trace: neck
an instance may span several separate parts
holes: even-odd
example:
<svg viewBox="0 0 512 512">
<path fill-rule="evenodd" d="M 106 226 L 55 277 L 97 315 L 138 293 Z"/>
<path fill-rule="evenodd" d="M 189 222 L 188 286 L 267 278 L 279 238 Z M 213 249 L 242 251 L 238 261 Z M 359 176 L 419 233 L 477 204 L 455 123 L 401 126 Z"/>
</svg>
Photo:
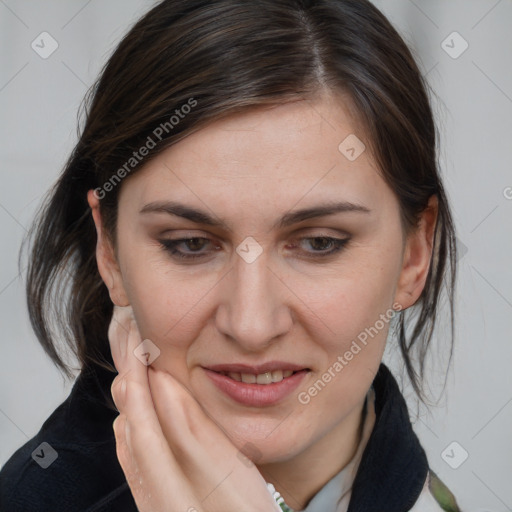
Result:
<svg viewBox="0 0 512 512">
<path fill-rule="evenodd" d="M 267 482 L 272 483 L 288 505 L 295 510 L 303 510 L 315 494 L 350 462 L 356 453 L 361 439 L 364 404 L 364 398 L 346 418 L 305 450 L 291 459 L 281 462 L 258 465 L 258 469 Z"/>
</svg>

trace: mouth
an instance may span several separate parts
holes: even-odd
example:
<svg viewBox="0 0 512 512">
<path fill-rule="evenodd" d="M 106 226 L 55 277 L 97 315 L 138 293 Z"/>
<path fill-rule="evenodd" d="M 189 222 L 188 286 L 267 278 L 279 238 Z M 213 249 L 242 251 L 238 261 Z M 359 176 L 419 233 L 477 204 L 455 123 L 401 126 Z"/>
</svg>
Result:
<svg viewBox="0 0 512 512">
<path fill-rule="evenodd" d="M 218 373 L 238 382 L 242 382 L 248 384 L 268 385 L 274 383 L 281 382 L 282 380 L 290 377 L 298 371 L 286 370 L 275 370 L 273 371 L 268 371 L 260 374 L 236 372 L 218 372 Z"/>
<path fill-rule="evenodd" d="M 206 374 L 219 390 L 237 403 L 253 407 L 261 407 L 274 405 L 291 395 L 311 370 L 302 366 L 280 362 L 271 362 L 261 365 L 254 366 L 242 365 L 214 365 L 204 369 Z"/>
</svg>

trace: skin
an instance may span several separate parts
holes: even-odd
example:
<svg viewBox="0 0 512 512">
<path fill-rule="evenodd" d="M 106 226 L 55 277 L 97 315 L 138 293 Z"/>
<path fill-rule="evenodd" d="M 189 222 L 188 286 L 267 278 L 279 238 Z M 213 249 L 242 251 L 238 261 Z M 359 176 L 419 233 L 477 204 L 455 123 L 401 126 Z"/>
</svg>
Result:
<svg viewBox="0 0 512 512">
<path fill-rule="evenodd" d="M 210 419 L 188 390 L 168 373 L 145 366 L 132 355 L 141 340 L 131 307 L 114 306 L 114 314 L 109 330 L 109 338 L 114 362 L 119 373 L 112 386 L 112 395 L 120 413 L 113 424 L 116 441 L 116 451 L 139 512 L 178 512 L 228 511 L 267 512 L 280 510 L 268 491 L 265 482 L 254 464 L 240 456 L 237 449 L 215 422 Z M 127 385 L 123 393 L 121 386 L 123 382 Z"/>
<path fill-rule="evenodd" d="M 312 101 L 301 100 L 253 110 L 212 123 L 166 150 L 123 181 L 120 193 L 116 248 L 103 233 L 98 201 L 91 190 L 88 196 L 98 235 L 97 259 L 100 272 L 115 305 L 131 307 L 140 339 L 150 339 L 162 352 L 151 366 L 172 379 L 148 380 L 152 395 L 161 397 L 160 425 L 175 420 L 173 400 L 166 399 L 165 388 L 183 387 L 215 427 L 235 448 L 252 447 L 258 472 L 275 486 L 292 508 L 303 509 L 314 494 L 350 461 L 357 448 L 363 403 L 382 359 L 389 323 L 307 404 L 299 403 L 298 394 L 307 391 L 350 347 L 357 336 L 392 308 L 405 309 L 414 304 L 422 292 L 429 268 L 437 207 L 433 196 L 415 231 L 405 236 L 400 220 L 400 206 L 393 192 L 381 176 L 368 148 L 354 161 L 349 161 L 337 148 L 350 133 L 365 141 L 365 135 L 346 97 L 325 94 Z M 232 401 L 211 383 L 202 367 L 222 363 L 256 364 L 273 360 L 288 361 L 310 369 L 298 390 L 274 407 L 247 407 Z M 347 201 L 364 207 L 370 211 L 352 211 L 308 219 L 284 228 L 274 226 L 285 213 L 329 202 Z M 200 224 L 163 212 L 139 213 L 143 207 L 156 201 L 177 201 L 205 212 L 225 224 L 225 228 Z M 205 255 L 189 262 L 176 259 L 161 244 L 160 239 L 207 238 L 177 248 L 186 253 L 198 252 Z M 235 250 L 250 235 L 264 250 L 256 260 L 248 264 Z M 323 237 L 349 239 L 341 250 L 330 256 L 317 256 L 334 248 Z M 178 467 L 189 479 L 193 471 L 176 454 Z M 207 441 L 202 447 L 210 455 L 213 449 Z M 174 475 L 177 469 L 162 463 Z M 249 480 L 262 478 L 251 473 Z"/>
</svg>

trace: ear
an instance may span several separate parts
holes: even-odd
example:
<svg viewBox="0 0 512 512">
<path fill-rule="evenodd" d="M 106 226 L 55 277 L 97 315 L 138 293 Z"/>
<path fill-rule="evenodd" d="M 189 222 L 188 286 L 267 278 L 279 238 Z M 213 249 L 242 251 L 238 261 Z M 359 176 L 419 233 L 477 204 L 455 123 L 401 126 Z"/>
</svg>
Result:
<svg viewBox="0 0 512 512">
<path fill-rule="evenodd" d="M 402 269 L 399 278 L 395 295 L 395 301 L 402 306 L 401 309 L 405 309 L 413 305 L 418 299 L 423 291 L 430 266 L 433 244 L 434 235 L 437 221 L 438 209 L 438 204 L 437 197 L 434 195 L 430 197 L 427 207 L 421 214 L 417 228 L 409 234 L 406 241 L 403 256 Z"/>
<path fill-rule="evenodd" d="M 122 276 L 110 239 L 105 235 L 102 222 L 99 204 L 99 198 L 95 195 L 94 190 L 88 190 L 87 200 L 92 212 L 97 234 L 96 256 L 98 268 L 103 281 L 108 288 L 111 300 L 115 305 L 122 306 L 126 306 L 130 305 L 123 283 Z"/>
</svg>

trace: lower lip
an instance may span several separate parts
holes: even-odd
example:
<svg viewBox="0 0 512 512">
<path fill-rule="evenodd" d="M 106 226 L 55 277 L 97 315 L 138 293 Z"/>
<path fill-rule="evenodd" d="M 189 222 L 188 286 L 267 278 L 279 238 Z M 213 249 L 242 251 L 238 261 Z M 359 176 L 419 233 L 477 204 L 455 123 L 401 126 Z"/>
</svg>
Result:
<svg viewBox="0 0 512 512">
<path fill-rule="evenodd" d="M 299 385 L 309 370 L 299 371 L 286 378 L 279 382 L 268 384 L 252 384 L 236 381 L 229 377 L 213 371 L 205 369 L 207 375 L 219 389 L 235 401 L 247 406 L 260 407 L 273 405 L 279 402 L 291 394 Z"/>
</svg>

